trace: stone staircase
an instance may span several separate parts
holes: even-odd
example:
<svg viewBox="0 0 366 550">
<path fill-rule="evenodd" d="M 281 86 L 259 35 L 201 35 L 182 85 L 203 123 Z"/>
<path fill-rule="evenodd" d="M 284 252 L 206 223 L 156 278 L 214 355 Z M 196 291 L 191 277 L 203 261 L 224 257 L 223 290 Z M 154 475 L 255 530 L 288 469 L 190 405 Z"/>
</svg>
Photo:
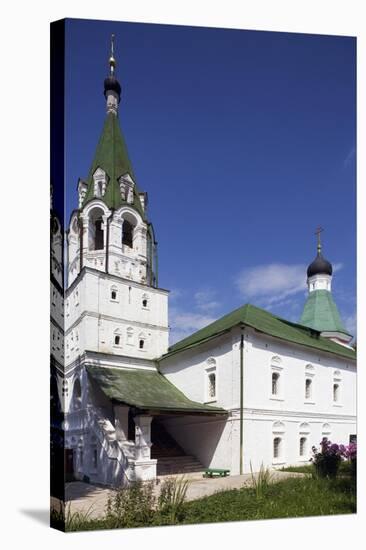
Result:
<svg viewBox="0 0 366 550">
<path fill-rule="evenodd" d="M 187 478 L 201 478 L 204 471 L 204 468 L 197 458 L 191 455 L 187 455 L 184 451 L 167 431 L 162 424 L 154 419 L 152 426 L 152 440 L 153 444 L 151 450 L 151 458 L 157 458 L 157 476 L 159 477 L 178 475 L 183 475 Z"/>
</svg>

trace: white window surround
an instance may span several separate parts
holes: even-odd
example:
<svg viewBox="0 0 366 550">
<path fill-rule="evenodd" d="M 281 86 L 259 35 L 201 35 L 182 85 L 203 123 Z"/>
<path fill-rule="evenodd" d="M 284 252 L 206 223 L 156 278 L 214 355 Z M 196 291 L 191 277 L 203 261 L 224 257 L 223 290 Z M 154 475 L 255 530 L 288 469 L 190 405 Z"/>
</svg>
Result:
<svg viewBox="0 0 366 550">
<path fill-rule="evenodd" d="M 113 347 L 120 348 L 122 347 L 122 334 L 120 330 L 121 329 L 116 329 L 113 334 Z M 118 339 L 118 343 L 116 343 L 116 339 Z"/>
<path fill-rule="evenodd" d="M 342 407 L 342 401 L 341 403 L 342 393 L 342 376 L 340 371 L 336 369 L 333 373 L 332 390 L 332 403 L 333 407 Z"/>
<path fill-rule="evenodd" d="M 309 458 L 309 436 L 311 431 L 310 426 L 307 422 L 304 422 L 300 424 L 299 429 L 298 450 L 299 460 L 306 462 L 308 462 Z M 302 446 L 301 441 L 304 440 L 303 447 L 303 453 L 301 453 L 301 448 Z"/>
<path fill-rule="evenodd" d="M 332 431 L 331 426 L 329 423 L 324 423 L 322 427 L 322 438 L 324 438 L 325 437 L 329 439 L 331 435 Z"/>
<path fill-rule="evenodd" d="M 204 403 L 216 402 L 218 398 L 218 388 L 217 367 L 217 363 L 215 358 L 211 357 L 207 359 L 205 368 L 204 397 Z M 212 393 L 214 389 L 214 394 Z"/>
<path fill-rule="evenodd" d="M 104 195 L 106 190 L 107 182 L 107 177 L 105 171 L 98 167 L 94 173 L 93 175 L 94 187 L 93 192 L 94 190 L 94 196 L 98 198 L 102 198 Z"/>
<path fill-rule="evenodd" d="M 110 301 L 113 302 L 119 302 L 119 294 L 117 286 L 114 285 L 110 287 Z"/>
<path fill-rule="evenodd" d="M 284 401 L 284 384 L 283 367 L 281 364 L 281 360 L 278 356 L 274 356 L 271 361 L 270 372 L 270 396 L 269 396 L 271 400 L 280 401 Z M 273 375 L 277 375 L 276 388 L 277 386 L 276 392 L 277 393 L 273 393 Z"/>
<path fill-rule="evenodd" d="M 138 336 L 138 348 L 140 352 L 146 352 L 147 348 L 147 338 L 145 334 L 144 333 L 140 333 Z"/>
<path fill-rule="evenodd" d="M 132 346 L 134 345 L 134 331 L 132 327 L 128 327 L 130 328 L 127 328 L 126 333 L 127 337 L 126 338 L 126 344 Z"/>
<path fill-rule="evenodd" d="M 149 310 L 150 300 L 148 295 L 147 294 L 143 294 L 141 300 L 142 309 L 145 310 Z"/>
<path fill-rule="evenodd" d="M 308 438 L 304 435 L 300 435 L 299 442 L 299 456 L 300 460 L 302 460 L 306 462 L 308 462 Z"/>
<path fill-rule="evenodd" d="M 305 381 L 304 383 L 305 387 L 304 404 L 308 404 L 312 405 L 315 404 L 314 393 L 314 386 L 315 368 L 312 364 L 307 364 L 305 367 Z M 307 395 L 307 381 L 309 381 L 310 382 L 309 395 Z"/>
<path fill-rule="evenodd" d="M 284 423 L 280 421 L 273 422 L 272 431 L 272 450 L 273 454 L 272 459 L 272 464 L 277 465 L 284 464 L 286 461 L 285 456 L 284 441 L 285 431 L 285 427 Z M 278 456 L 274 456 L 275 446 L 275 440 L 279 439 Z"/>
</svg>

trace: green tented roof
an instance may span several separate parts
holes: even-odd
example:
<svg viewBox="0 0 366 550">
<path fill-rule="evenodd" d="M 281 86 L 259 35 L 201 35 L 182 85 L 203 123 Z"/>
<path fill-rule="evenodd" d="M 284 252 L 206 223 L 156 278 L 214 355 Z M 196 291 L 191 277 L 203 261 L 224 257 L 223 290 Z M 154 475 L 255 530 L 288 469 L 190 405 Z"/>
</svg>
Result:
<svg viewBox="0 0 366 550">
<path fill-rule="evenodd" d="M 112 113 L 108 113 L 106 117 L 103 129 L 89 173 L 87 181 L 88 185 L 88 189 L 84 200 L 83 207 L 90 200 L 94 198 L 93 179 L 93 174 L 98 167 L 102 168 L 107 174 L 109 179 L 105 194 L 102 199 L 106 203 L 108 207 L 117 209 L 122 205 L 128 203 L 121 198 L 118 180 L 119 177 L 128 173 L 136 184 L 136 181 L 128 154 L 127 147 L 120 129 L 118 117 Z M 134 192 L 134 203 L 129 205 L 135 208 L 144 218 L 144 214 L 138 192 L 137 185 L 135 185 Z"/>
<path fill-rule="evenodd" d="M 336 305 L 330 292 L 326 290 L 316 290 L 309 293 L 300 321 L 301 324 L 315 329 L 321 332 L 338 332 L 348 334 L 343 325 Z"/>
<path fill-rule="evenodd" d="M 209 325 L 170 347 L 167 354 L 161 357 L 162 360 L 169 355 L 183 350 L 204 342 L 219 334 L 229 330 L 235 326 L 240 325 L 245 325 L 253 328 L 263 333 L 291 342 L 352 359 L 356 359 L 356 354 L 354 350 L 345 347 L 325 338 L 321 337 L 319 332 L 308 327 L 287 321 L 276 316 L 264 310 L 249 304 L 247 304 L 224 316 Z"/>
<path fill-rule="evenodd" d="M 137 369 L 109 368 L 105 367 L 87 366 L 87 371 L 99 386 L 106 396 L 113 401 L 119 402 L 142 409 L 178 412 L 185 412 L 211 414 L 228 414 L 224 409 L 207 405 L 192 401 L 188 398 L 162 375 L 157 371 Z"/>
</svg>

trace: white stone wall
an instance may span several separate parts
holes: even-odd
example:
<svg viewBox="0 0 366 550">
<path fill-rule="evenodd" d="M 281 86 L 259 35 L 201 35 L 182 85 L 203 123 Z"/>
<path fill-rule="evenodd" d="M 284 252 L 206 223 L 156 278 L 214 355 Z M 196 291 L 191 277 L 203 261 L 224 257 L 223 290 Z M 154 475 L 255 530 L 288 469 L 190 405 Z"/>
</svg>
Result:
<svg viewBox="0 0 366 550">
<path fill-rule="evenodd" d="M 65 318 L 66 326 L 65 349 L 66 364 L 70 364 L 81 354 L 87 350 L 146 359 L 154 359 L 167 351 L 168 343 L 168 319 L 167 315 L 168 299 L 168 291 L 150 287 L 92 270 L 86 270 L 78 282 L 68 290 L 65 302 Z M 140 340 L 144 340 L 144 347 L 140 349 Z M 115 342 L 115 336 L 119 336 L 119 344 Z"/>
<path fill-rule="evenodd" d="M 243 355 L 244 371 L 243 456 L 244 472 L 250 472 L 250 462 L 254 470 L 258 470 L 261 464 L 271 467 L 280 467 L 286 464 L 302 464 L 310 459 L 312 445 L 318 446 L 323 436 L 339 443 L 348 443 L 350 434 L 356 434 L 356 367 L 354 362 L 331 354 L 282 341 L 246 328 L 244 332 L 244 350 Z M 205 383 L 207 361 L 215 359 L 217 376 L 217 399 L 213 404 L 223 407 L 230 413 L 223 428 L 218 428 L 220 420 L 209 420 L 204 417 L 193 420 L 188 417 L 166 421 L 166 427 L 186 451 L 198 457 L 205 466 L 231 468 L 232 473 L 240 473 L 240 330 L 236 328 L 228 334 L 218 337 L 204 344 L 171 356 L 160 362 L 160 369 L 167 378 L 193 400 L 206 402 Z M 272 371 L 280 374 L 278 395 L 272 395 Z M 280 436 L 282 446 L 280 456 L 276 459 L 273 455 L 273 439 Z M 305 399 L 305 378 L 312 379 L 312 396 Z M 339 402 L 333 402 L 333 381 L 340 384 Z M 306 447 L 304 456 L 299 456 L 300 437 L 306 437 Z"/>
</svg>

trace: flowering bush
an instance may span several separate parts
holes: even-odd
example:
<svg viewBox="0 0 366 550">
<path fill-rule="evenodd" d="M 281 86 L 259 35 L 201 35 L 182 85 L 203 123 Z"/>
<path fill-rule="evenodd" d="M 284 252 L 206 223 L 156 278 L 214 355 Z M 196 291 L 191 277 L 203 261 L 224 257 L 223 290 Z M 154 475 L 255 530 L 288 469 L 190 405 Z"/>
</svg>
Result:
<svg viewBox="0 0 366 550">
<path fill-rule="evenodd" d="M 357 453 L 357 447 L 356 443 L 351 443 L 347 446 L 340 444 L 333 443 L 325 437 L 320 443 L 320 451 L 314 446 L 312 447 L 313 457 L 310 459 L 313 463 L 319 476 L 324 477 L 336 477 L 340 464 L 343 459 L 347 459 L 351 461 L 355 470 L 355 468 Z"/>
</svg>

